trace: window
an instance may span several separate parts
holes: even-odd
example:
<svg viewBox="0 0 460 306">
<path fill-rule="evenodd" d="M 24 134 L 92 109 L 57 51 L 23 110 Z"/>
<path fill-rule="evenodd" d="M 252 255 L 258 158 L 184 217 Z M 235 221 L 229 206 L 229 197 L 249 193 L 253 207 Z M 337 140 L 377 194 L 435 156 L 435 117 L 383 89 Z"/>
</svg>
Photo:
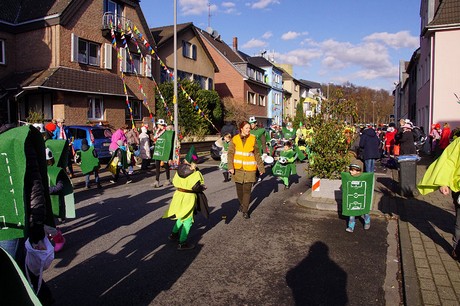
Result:
<svg viewBox="0 0 460 306">
<path fill-rule="evenodd" d="M 93 119 L 102 120 L 104 111 L 103 106 L 103 101 L 101 97 L 97 97 L 91 96 L 92 97 L 88 97 L 88 119 Z"/>
<path fill-rule="evenodd" d="M 142 104 L 140 100 L 129 100 L 132 111 L 133 119 L 136 120 L 141 120 L 142 118 Z M 125 113 L 125 118 L 128 120 L 130 120 L 130 112 L 128 108 L 128 106 L 126 106 Z"/>
<path fill-rule="evenodd" d="M 259 105 L 261 106 L 265 106 L 265 96 L 263 95 L 259 95 Z"/>
<path fill-rule="evenodd" d="M 110 0 L 106 0 L 105 3 L 105 14 L 111 19 L 107 22 L 112 22 L 116 27 L 122 20 L 123 11 L 123 7 L 122 5 Z"/>
<path fill-rule="evenodd" d="M 0 40 L 0 64 L 4 64 L 6 63 L 5 56 L 5 41 L 1 39 Z"/>
<path fill-rule="evenodd" d="M 45 94 L 32 94 L 27 97 L 27 102 L 26 100 L 28 112 L 34 112 L 43 114 L 44 119 L 47 120 L 51 120 L 52 118 L 52 98 L 51 94 L 47 93 L 43 93 Z"/>
<path fill-rule="evenodd" d="M 275 105 L 279 105 L 281 102 L 281 97 L 280 93 L 275 92 L 273 98 L 274 96 L 274 101 Z"/>
<path fill-rule="evenodd" d="M 197 59 L 197 50 L 196 45 L 191 44 L 191 43 L 186 41 L 182 41 L 182 55 L 187 58 L 189 58 L 195 60 Z"/>
<path fill-rule="evenodd" d="M 100 45 L 95 43 L 90 42 L 80 38 L 78 38 L 78 61 L 79 63 L 91 65 L 96 66 L 100 66 Z"/>
<path fill-rule="evenodd" d="M 192 80 L 192 74 L 184 71 L 178 70 L 177 75 L 178 73 L 178 80 Z"/>
<path fill-rule="evenodd" d="M 125 72 L 130 73 L 135 73 L 142 74 L 141 69 L 140 71 L 141 65 L 141 60 L 140 55 L 131 53 L 131 57 L 130 58 L 129 54 L 125 53 L 127 55 L 126 58 L 126 68 Z"/>
<path fill-rule="evenodd" d="M 200 84 L 201 89 L 206 89 L 206 77 L 199 75 L 193 75 L 193 77 L 194 81 Z"/>
<path fill-rule="evenodd" d="M 213 80 L 212 78 L 208 78 L 208 90 L 212 90 L 214 89 L 213 84 Z"/>
<path fill-rule="evenodd" d="M 248 104 L 252 104 L 256 105 L 256 94 L 252 92 L 247 91 L 249 92 L 248 93 L 247 100 Z"/>
</svg>

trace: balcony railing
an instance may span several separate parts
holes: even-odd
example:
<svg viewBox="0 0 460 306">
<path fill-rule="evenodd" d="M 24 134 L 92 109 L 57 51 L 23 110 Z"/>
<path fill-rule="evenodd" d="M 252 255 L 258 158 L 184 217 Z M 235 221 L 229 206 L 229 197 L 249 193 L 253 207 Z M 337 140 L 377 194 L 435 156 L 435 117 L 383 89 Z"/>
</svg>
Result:
<svg viewBox="0 0 460 306">
<path fill-rule="evenodd" d="M 119 32 L 122 30 L 126 32 L 129 29 L 133 30 L 133 22 L 129 19 L 122 16 L 116 15 L 111 12 L 107 12 L 103 14 L 102 23 L 102 29 L 105 30 L 110 29 L 113 27 L 115 31 Z"/>
</svg>

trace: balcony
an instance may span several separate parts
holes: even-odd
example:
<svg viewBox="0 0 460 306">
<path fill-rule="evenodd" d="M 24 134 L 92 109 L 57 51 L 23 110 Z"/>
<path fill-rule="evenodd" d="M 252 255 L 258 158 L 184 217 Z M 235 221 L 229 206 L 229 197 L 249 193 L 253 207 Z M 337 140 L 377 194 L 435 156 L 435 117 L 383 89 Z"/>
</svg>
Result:
<svg viewBox="0 0 460 306">
<path fill-rule="evenodd" d="M 129 19 L 122 16 L 116 15 L 111 12 L 105 12 L 102 18 L 102 31 L 104 32 L 109 30 L 113 27 L 115 31 L 115 32 L 119 32 L 123 31 L 126 32 L 133 29 L 133 22 Z"/>
</svg>

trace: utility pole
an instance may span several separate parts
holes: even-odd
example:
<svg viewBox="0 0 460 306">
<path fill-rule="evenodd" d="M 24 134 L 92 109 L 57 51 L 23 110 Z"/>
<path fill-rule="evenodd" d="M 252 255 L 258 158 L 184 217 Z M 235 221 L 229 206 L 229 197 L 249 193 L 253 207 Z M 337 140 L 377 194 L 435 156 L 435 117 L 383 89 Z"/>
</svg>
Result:
<svg viewBox="0 0 460 306">
<path fill-rule="evenodd" d="M 174 150 L 179 147 L 178 132 L 178 101 L 177 97 L 178 93 L 177 84 L 177 75 L 178 77 L 177 70 L 177 0 L 174 0 L 174 52 L 173 56 L 174 68 L 174 79 L 173 86 L 174 84 L 173 91 L 174 91 L 173 95 L 174 117 L 174 130 L 175 134 L 174 139 Z M 180 159 L 180 156 L 178 156 L 178 159 Z"/>
</svg>

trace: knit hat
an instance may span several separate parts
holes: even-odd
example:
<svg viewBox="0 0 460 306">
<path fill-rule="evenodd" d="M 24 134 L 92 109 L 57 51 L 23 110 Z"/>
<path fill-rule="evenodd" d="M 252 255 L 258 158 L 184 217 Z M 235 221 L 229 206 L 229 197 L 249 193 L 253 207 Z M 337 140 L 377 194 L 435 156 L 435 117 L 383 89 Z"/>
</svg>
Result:
<svg viewBox="0 0 460 306">
<path fill-rule="evenodd" d="M 358 169 L 361 171 L 363 170 L 363 163 L 362 161 L 358 159 L 353 159 L 355 160 L 352 160 L 349 166 L 349 168 L 353 168 Z"/>
<path fill-rule="evenodd" d="M 407 123 L 402 126 L 404 128 L 412 129 L 413 127 L 411 124 Z"/>
</svg>

